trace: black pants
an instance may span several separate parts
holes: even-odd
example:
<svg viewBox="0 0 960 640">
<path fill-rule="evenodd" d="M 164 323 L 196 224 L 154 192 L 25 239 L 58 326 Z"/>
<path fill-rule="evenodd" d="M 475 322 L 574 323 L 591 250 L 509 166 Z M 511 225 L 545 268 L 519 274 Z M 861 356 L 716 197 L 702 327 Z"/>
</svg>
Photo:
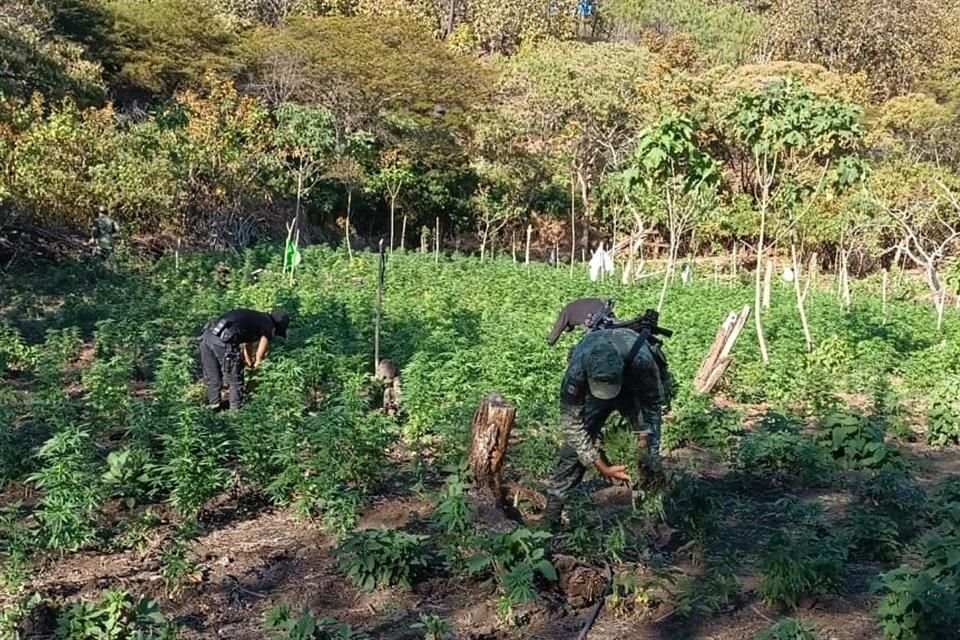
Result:
<svg viewBox="0 0 960 640">
<path fill-rule="evenodd" d="M 231 409 L 237 409 L 242 406 L 244 393 L 243 362 L 239 345 L 225 343 L 217 337 L 205 330 L 200 339 L 200 353 L 203 376 L 207 389 L 208 406 L 219 406 L 221 402 L 221 390 L 225 378 L 229 388 L 229 405 Z"/>
</svg>

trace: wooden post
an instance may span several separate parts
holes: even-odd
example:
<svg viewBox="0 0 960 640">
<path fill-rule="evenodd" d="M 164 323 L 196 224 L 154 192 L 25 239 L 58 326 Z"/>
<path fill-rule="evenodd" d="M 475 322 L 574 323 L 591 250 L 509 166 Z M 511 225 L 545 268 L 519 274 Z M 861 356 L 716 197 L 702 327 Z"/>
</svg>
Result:
<svg viewBox="0 0 960 640">
<path fill-rule="evenodd" d="M 377 291 L 376 310 L 375 318 L 374 371 L 376 376 L 380 365 L 380 334 L 382 311 L 382 304 L 384 284 L 385 268 L 384 240 L 380 239 L 379 243 L 378 266 Z"/>
<path fill-rule="evenodd" d="M 561 261 L 559 251 L 559 240 L 555 240 L 555 268 L 559 269 Z"/>
<path fill-rule="evenodd" d="M 531 224 L 528 224 L 526 235 L 525 263 L 528 268 L 530 264 L 530 253 L 532 234 L 533 230 Z"/>
<path fill-rule="evenodd" d="M 733 253 L 731 271 L 732 278 L 732 282 L 735 286 L 737 280 L 739 271 L 738 252 L 738 245 L 736 241 L 734 241 Z"/>
<path fill-rule="evenodd" d="M 435 240 L 435 262 L 439 264 L 440 242 L 440 226 L 439 217 L 436 217 Z"/>
<path fill-rule="evenodd" d="M 764 309 L 770 309 L 771 303 L 771 292 L 774 264 L 772 259 L 768 259 L 766 264 L 763 287 L 763 305 Z"/>
<path fill-rule="evenodd" d="M 176 272 L 179 272 L 180 266 L 180 253 L 182 238 L 178 236 L 177 241 L 177 247 L 175 251 L 175 268 Z M 285 259 L 286 261 L 286 254 Z"/>
<path fill-rule="evenodd" d="M 885 267 L 882 271 L 882 307 L 883 323 L 886 324 L 887 314 L 888 286 L 889 275 L 888 271 Z"/>
<path fill-rule="evenodd" d="M 517 242 L 516 231 L 514 228 L 512 231 L 512 243 L 511 248 L 512 256 L 512 260 L 516 265 L 517 259 Z"/>
<path fill-rule="evenodd" d="M 506 402 L 500 394 L 495 392 L 489 394 L 482 400 L 475 413 L 472 428 L 472 438 L 469 456 L 469 462 L 473 475 L 475 487 L 485 492 L 497 502 L 503 501 L 501 472 L 505 458 L 511 432 L 515 423 L 516 408 Z"/>
<path fill-rule="evenodd" d="M 407 214 L 404 214 L 402 221 L 402 225 L 400 241 L 400 249 L 402 250 L 404 249 L 406 232 L 407 224 Z"/>
<path fill-rule="evenodd" d="M 700 393 L 710 393 L 719 381 L 729 366 L 732 360 L 731 355 L 733 348 L 744 328 L 750 313 L 750 305 L 745 305 L 739 313 L 732 311 L 718 329 L 713 343 L 701 365 L 700 369 L 694 380 L 694 389 Z"/>
</svg>

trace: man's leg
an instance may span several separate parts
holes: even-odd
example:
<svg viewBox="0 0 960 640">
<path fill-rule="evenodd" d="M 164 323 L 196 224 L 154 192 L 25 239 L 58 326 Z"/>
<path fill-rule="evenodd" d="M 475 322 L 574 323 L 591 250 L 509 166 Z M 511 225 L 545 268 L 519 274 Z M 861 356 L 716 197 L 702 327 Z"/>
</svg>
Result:
<svg viewBox="0 0 960 640">
<path fill-rule="evenodd" d="M 570 494 L 581 482 L 587 469 L 580 460 L 576 450 L 566 443 L 559 451 L 556 469 L 548 494 L 548 499 L 543 518 L 543 522 L 552 528 L 559 524 L 563 508 Z M 561 427 L 564 432 L 583 430 L 589 439 L 595 442 L 599 439 L 603 425 L 615 405 L 610 401 L 601 401 L 588 395 L 582 407 L 563 407 L 561 411 Z"/>
<path fill-rule="evenodd" d="M 244 397 L 243 361 L 239 346 L 228 346 L 224 358 L 224 370 L 229 388 L 229 403 L 230 409 L 234 410 L 238 409 L 243 405 Z"/>
<path fill-rule="evenodd" d="M 573 448 L 565 444 L 559 451 L 555 470 L 551 484 L 547 492 L 547 501 L 542 520 L 545 527 L 555 529 L 559 527 L 563 508 L 572 490 L 576 488 L 582 480 L 586 470 Z"/>
<path fill-rule="evenodd" d="M 206 335 L 200 341 L 200 351 L 202 371 L 204 380 L 207 390 L 207 403 L 209 408 L 219 408 L 221 403 L 222 373 L 220 359 L 213 346 L 208 343 Z"/>
</svg>

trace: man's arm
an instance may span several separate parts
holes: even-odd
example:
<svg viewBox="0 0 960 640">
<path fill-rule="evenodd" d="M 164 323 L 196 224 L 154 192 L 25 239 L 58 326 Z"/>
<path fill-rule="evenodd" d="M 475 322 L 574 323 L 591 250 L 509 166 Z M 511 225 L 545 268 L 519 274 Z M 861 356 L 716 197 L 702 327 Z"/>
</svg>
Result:
<svg viewBox="0 0 960 640">
<path fill-rule="evenodd" d="M 241 350 L 244 362 L 247 367 L 253 367 L 254 361 L 253 343 L 244 343 Z"/>
<path fill-rule="evenodd" d="M 582 391 L 586 384 L 584 380 L 583 386 L 577 387 L 571 392 L 570 381 L 565 379 L 565 388 L 562 392 L 561 409 L 561 428 L 565 441 L 576 453 L 582 465 L 588 468 L 592 466 L 607 478 L 630 482 L 629 476 L 626 472 L 626 467 L 622 465 L 609 466 L 604 459 L 597 444 L 589 435 L 585 422 L 585 397 Z"/>
<path fill-rule="evenodd" d="M 268 336 L 262 336 L 259 341 L 258 347 L 253 365 L 253 368 L 259 368 L 262 362 L 265 358 L 268 352 L 270 342 Z"/>
</svg>

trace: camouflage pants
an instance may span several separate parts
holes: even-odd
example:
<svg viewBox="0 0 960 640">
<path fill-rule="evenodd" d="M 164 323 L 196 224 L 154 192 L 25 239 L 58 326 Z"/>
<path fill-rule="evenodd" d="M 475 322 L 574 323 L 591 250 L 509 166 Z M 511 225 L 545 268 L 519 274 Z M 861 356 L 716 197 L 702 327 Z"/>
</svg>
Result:
<svg viewBox="0 0 960 640">
<path fill-rule="evenodd" d="M 588 395 L 582 406 L 561 405 L 561 427 L 565 433 L 573 429 L 582 429 L 595 444 L 599 442 L 605 422 L 612 412 L 616 410 L 627 421 L 635 435 L 645 437 L 649 455 L 659 457 L 660 435 L 660 412 L 656 410 L 656 415 L 652 415 L 651 410 L 643 407 L 632 397 L 621 397 L 611 400 L 600 400 Z M 548 495 L 564 504 L 571 493 L 581 482 L 587 469 L 581 461 L 575 449 L 568 444 L 564 444 L 558 453 L 557 462 L 551 485 L 547 491 Z"/>
</svg>

